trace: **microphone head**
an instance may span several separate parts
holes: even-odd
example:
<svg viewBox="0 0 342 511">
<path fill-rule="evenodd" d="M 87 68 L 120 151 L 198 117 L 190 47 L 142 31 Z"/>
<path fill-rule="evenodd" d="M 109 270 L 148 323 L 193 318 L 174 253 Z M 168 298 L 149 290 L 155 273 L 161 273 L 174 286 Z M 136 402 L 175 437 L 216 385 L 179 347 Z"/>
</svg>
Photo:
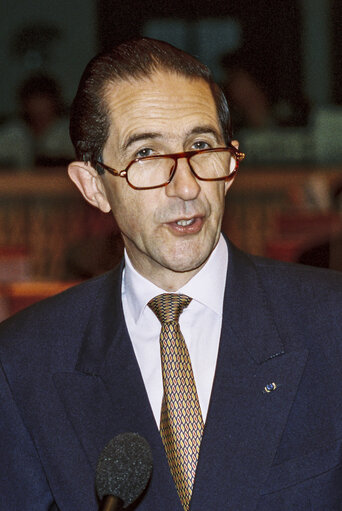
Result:
<svg viewBox="0 0 342 511">
<path fill-rule="evenodd" d="M 96 490 L 101 501 L 104 496 L 112 495 L 121 499 L 126 507 L 136 500 L 145 489 L 151 476 L 153 460 L 151 450 L 149 445 L 145 439 L 136 433 L 124 433 L 117 436 L 110 440 L 100 455 L 98 460 L 96 472 Z"/>
</svg>

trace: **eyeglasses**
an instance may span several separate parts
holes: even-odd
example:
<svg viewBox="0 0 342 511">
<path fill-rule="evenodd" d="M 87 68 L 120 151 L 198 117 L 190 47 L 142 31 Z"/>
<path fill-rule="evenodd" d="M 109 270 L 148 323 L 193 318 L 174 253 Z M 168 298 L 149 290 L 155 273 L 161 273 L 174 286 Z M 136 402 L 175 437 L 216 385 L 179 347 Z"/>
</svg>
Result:
<svg viewBox="0 0 342 511">
<path fill-rule="evenodd" d="M 246 154 L 240 152 L 232 146 L 222 148 L 217 148 L 162 155 L 156 155 L 133 159 L 124 170 L 119 171 L 112 168 L 97 160 L 96 164 L 115 176 L 126 178 L 127 183 L 134 189 L 139 190 L 144 190 L 157 188 L 167 186 L 173 178 L 177 169 L 178 160 L 182 158 L 186 158 L 191 171 L 196 178 L 202 181 L 229 181 L 234 177 L 238 169 L 240 163 L 244 158 Z"/>
</svg>

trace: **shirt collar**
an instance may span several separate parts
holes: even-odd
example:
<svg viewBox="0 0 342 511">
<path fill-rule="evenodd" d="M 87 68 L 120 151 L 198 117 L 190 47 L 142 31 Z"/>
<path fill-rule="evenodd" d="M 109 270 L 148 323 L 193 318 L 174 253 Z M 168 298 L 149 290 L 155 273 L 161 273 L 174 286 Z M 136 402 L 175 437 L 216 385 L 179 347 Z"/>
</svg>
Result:
<svg viewBox="0 0 342 511">
<path fill-rule="evenodd" d="M 176 292 L 188 295 L 194 300 L 214 311 L 217 315 L 222 315 L 224 294 L 228 262 L 228 250 L 226 242 L 221 234 L 217 245 L 204 266 L 187 284 Z M 133 320 L 137 323 L 146 306 L 150 299 L 166 291 L 160 288 L 138 273 L 134 268 L 125 250 L 124 254 L 125 260 L 125 265 L 122 283 L 122 294 L 125 295 L 126 302 L 132 316 Z"/>
</svg>

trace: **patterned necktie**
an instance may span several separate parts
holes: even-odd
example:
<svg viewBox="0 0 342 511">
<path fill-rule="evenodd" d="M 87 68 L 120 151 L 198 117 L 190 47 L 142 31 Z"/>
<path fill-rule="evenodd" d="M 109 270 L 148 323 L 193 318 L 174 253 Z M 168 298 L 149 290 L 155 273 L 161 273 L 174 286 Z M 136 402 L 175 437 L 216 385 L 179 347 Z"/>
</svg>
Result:
<svg viewBox="0 0 342 511">
<path fill-rule="evenodd" d="M 189 354 L 178 322 L 180 314 L 191 303 L 191 298 L 184 295 L 170 294 L 162 294 L 152 299 L 148 305 L 158 318 L 162 325 L 160 339 L 161 358 L 164 393 L 162 402 L 160 432 L 167 456 L 170 469 L 184 510 L 188 511 L 191 498 L 200 446 L 204 426 Z"/>
</svg>

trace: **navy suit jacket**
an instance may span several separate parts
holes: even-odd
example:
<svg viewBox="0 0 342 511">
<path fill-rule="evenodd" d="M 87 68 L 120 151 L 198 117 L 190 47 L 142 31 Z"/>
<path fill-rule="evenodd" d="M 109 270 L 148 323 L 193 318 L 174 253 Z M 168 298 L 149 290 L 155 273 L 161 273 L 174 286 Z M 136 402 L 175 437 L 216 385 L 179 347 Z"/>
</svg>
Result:
<svg viewBox="0 0 342 511">
<path fill-rule="evenodd" d="M 190 511 L 215 510 L 248 511 L 336 511 L 342 509 L 342 279 L 340 274 L 310 267 L 290 265 L 246 255 L 229 244 L 229 263 L 220 346 L 213 390 L 202 442 Z M 96 463 L 100 452 L 108 441 L 117 434 L 129 431 L 137 432 L 147 439 L 153 451 L 154 469 L 150 483 L 142 499 L 130 509 L 142 511 L 182 511 L 124 320 L 121 301 L 121 272 L 119 268 L 29 308 L 0 325 L 1 378 L 0 383 L 0 509 L 4 511 L 38 511 L 42 510 L 91 511 L 97 509 L 94 482 Z M 265 386 L 274 382 L 277 389 L 266 393 Z"/>
</svg>

